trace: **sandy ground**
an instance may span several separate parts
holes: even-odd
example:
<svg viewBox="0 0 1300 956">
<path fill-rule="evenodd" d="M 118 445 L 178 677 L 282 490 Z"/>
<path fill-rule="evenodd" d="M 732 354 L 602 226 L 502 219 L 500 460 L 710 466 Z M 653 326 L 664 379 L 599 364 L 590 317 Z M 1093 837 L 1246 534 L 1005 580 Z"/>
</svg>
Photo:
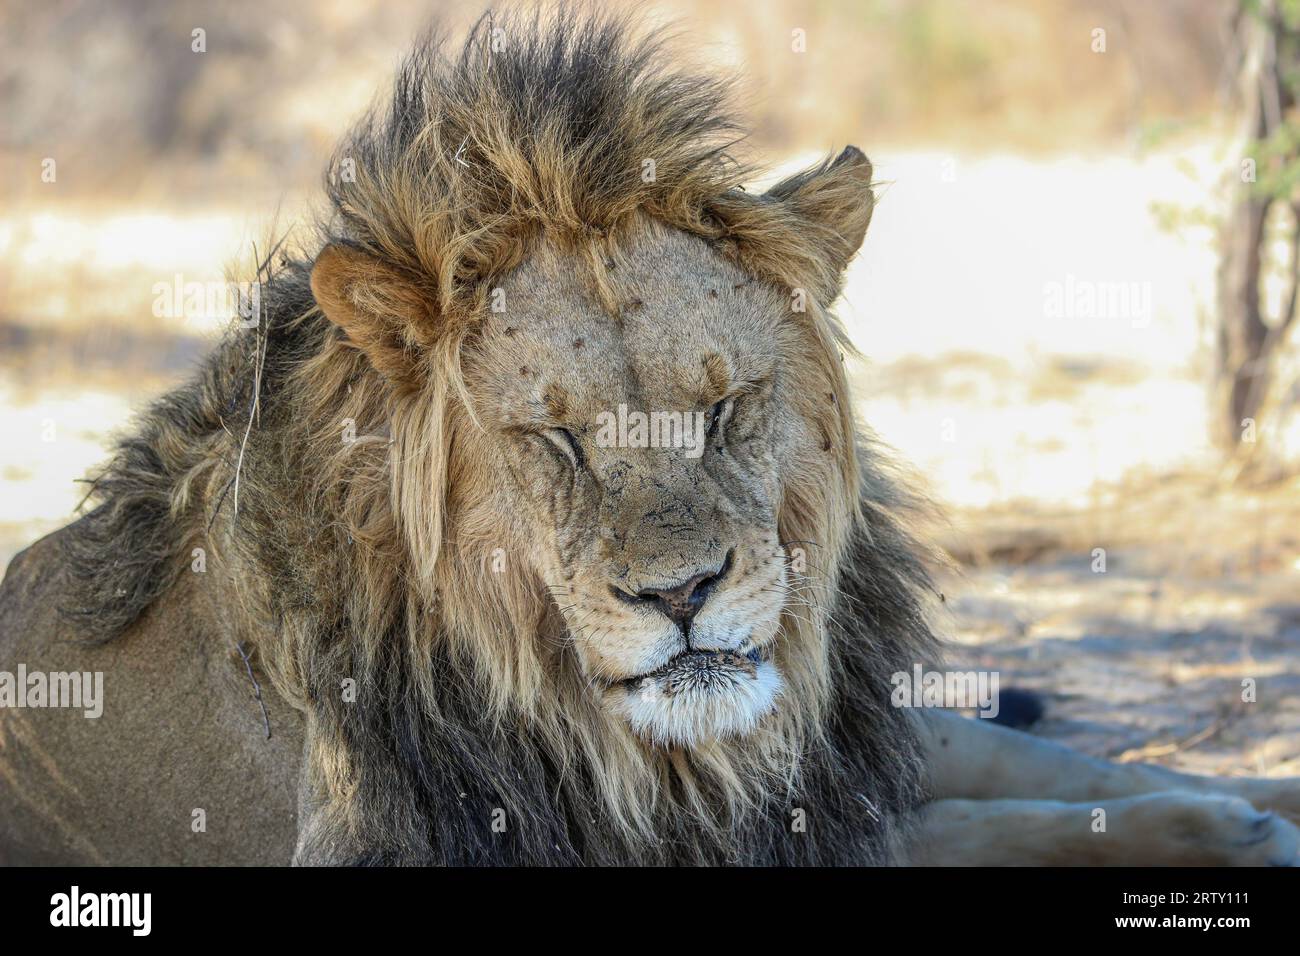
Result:
<svg viewBox="0 0 1300 956">
<path fill-rule="evenodd" d="M 944 582 L 953 662 L 960 667 L 996 670 L 1002 687 L 1025 687 L 1045 694 L 1048 714 L 1034 731 L 1107 759 L 1154 761 L 1190 772 L 1225 775 L 1300 775 L 1300 483 L 1256 493 L 1217 492 L 1220 501 L 1206 503 L 1204 487 L 1172 477 L 1145 490 L 1143 506 L 1130 508 L 1134 522 L 1122 533 L 1083 532 L 1078 514 L 1054 518 L 1023 512 L 1010 522 L 979 513 L 964 516 L 982 541 L 1014 541 L 1021 550 L 1005 549 L 1015 560 L 977 559 Z M 1103 572 L 1093 549 L 1105 549 Z M 1172 533 L 1178 520 L 1184 523 L 1183 534 Z"/>
<path fill-rule="evenodd" d="M 1300 774 L 1300 484 L 1232 490 L 1217 477 L 1205 444 L 1203 309 L 1213 268 L 1206 236 L 1158 229 L 1156 203 L 1195 201 L 1215 161 L 1204 151 L 1160 158 L 1032 163 L 1009 158 L 956 161 L 936 154 L 884 155 L 877 169 L 889 182 L 866 247 L 849 277 L 843 314 L 867 361 L 855 368 L 860 414 L 909 462 L 953 521 L 942 537 L 960 566 L 943 584 L 954 663 L 999 671 L 1002 683 L 1042 690 L 1050 707 L 1037 732 L 1107 758 L 1152 760 L 1203 773 Z M 152 285 L 178 274 L 210 282 L 257 234 L 248 211 L 170 214 L 165 211 L 20 209 L 0 216 L 0 285 L 8 294 L 0 337 L 0 568 L 26 543 L 66 522 L 84 493 L 83 479 L 136 407 L 182 376 L 213 334 L 214 323 L 155 319 L 149 312 Z M 1073 281 L 1148 283 L 1151 295 L 1145 314 L 1060 317 L 1051 312 L 1052 284 Z M 1095 549 L 1106 550 L 1106 571 L 1094 571 Z M 1242 701 L 1243 681 L 1254 681 L 1255 701 Z"/>
</svg>

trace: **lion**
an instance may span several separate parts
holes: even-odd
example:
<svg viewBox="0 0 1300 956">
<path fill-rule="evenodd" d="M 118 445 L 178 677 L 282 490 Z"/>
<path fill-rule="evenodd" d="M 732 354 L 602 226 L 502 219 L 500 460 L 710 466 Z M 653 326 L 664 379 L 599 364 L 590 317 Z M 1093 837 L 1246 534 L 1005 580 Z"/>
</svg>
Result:
<svg viewBox="0 0 1300 956">
<path fill-rule="evenodd" d="M 651 35 L 618 17 L 567 14 L 484 18 L 457 50 L 432 35 L 400 66 L 391 100 L 365 118 L 335 152 L 326 180 L 332 215 L 302 251 L 275 250 L 260 266 L 260 311 L 234 328 L 189 381 L 149 407 L 94 482 L 92 510 L 14 558 L 0 592 L 0 662 L 36 671 L 105 674 L 102 718 L 38 707 L 0 709 L 0 860 L 11 863 L 208 864 L 807 864 L 1123 862 L 1289 863 L 1296 857 L 1296 787 L 1289 781 L 1200 780 L 1152 767 L 1108 765 L 985 722 L 890 703 L 890 676 L 942 660 L 934 623 L 936 554 L 917 534 L 929 509 L 854 415 L 844 362 L 852 347 L 831 309 L 875 207 L 871 162 L 854 146 L 755 195 L 726 81 L 683 67 Z M 1093 833 L 1094 808 L 1109 810 L 1109 835 Z"/>
</svg>

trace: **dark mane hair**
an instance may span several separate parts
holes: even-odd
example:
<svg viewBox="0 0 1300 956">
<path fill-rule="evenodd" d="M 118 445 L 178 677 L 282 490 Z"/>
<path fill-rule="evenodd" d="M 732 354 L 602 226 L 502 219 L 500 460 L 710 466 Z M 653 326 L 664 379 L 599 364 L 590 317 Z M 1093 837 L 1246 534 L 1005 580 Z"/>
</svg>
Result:
<svg viewBox="0 0 1300 956">
<path fill-rule="evenodd" d="M 805 497 L 781 524 L 790 539 L 824 542 L 825 636 L 834 682 L 817 706 L 822 721 L 781 775 L 746 753 L 662 753 L 614 742 L 559 672 L 547 703 L 526 705 L 512 698 L 473 655 L 445 636 L 513 627 L 523 643 L 551 608 L 546 596 L 518 580 L 509 621 L 449 609 L 422 581 L 467 582 L 475 574 L 468 557 L 415 553 L 403 536 L 413 506 L 394 491 L 393 471 L 452 453 L 453 435 L 432 452 L 423 436 L 444 405 L 394 389 L 319 311 L 310 287 L 311 263 L 328 243 L 357 246 L 420 288 L 442 325 L 470 334 L 493 280 L 520 263 L 541 234 L 582 253 L 647 217 L 704 239 L 757 278 L 812 293 L 807 323 L 827 355 L 851 348 L 828 308 L 841 280 L 827 249 L 852 255 L 843 237 L 802 217 L 800 203 L 826 202 L 829 192 L 795 196 L 800 176 L 759 197 L 738 188 L 751 171 L 731 154 L 742 132 L 730 113 L 725 82 L 681 70 L 626 20 L 562 8 L 557 14 L 482 18 L 454 57 L 431 36 L 401 66 L 390 103 L 365 119 L 335 153 L 326 182 L 333 215 L 299 254 L 277 253 L 260 269 L 262 314 L 256 328 L 234 328 L 191 381 L 149 407 L 93 484 L 94 507 L 67 537 L 65 609 L 88 640 L 107 641 L 129 629 L 188 566 L 193 548 L 206 549 L 209 586 L 282 695 L 311 718 L 314 738 L 306 770 L 319 797 L 299 843 L 304 861 L 393 862 L 866 863 L 888 861 L 903 815 L 923 799 L 923 775 L 910 717 L 889 705 L 888 676 L 936 653 L 926 616 L 926 557 L 907 528 L 915 505 L 854 430 L 847 400 L 836 411 L 849 438 L 836 470 L 861 506 L 854 515 L 832 515 L 822 500 Z M 457 368 L 437 363 L 424 390 L 454 396 Z M 405 349 L 428 349 L 432 332 L 417 321 L 401 331 Z M 419 471 L 410 487 L 445 487 L 453 473 L 443 460 L 442 471 Z M 483 807 L 502 807 L 513 822 L 503 835 L 485 826 Z M 363 438 L 346 448 L 337 440 L 344 420 Z M 343 680 L 356 681 L 356 701 L 339 700 Z M 807 815 L 806 833 L 790 825 L 797 809 Z"/>
</svg>

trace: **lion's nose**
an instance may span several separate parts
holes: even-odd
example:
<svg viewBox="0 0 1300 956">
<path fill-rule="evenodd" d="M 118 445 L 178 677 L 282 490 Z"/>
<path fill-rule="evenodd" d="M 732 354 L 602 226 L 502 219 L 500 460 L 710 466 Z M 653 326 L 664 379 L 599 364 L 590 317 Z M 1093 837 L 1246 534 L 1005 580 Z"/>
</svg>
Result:
<svg viewBox="0 0 1300 956">
<path fill-rule="evenodd" d="M 662 588 L 650 588 L 639 591 L 635 596 L 627 596 L 631 601 L 650 603 L 654 605 L 676 623 L 684 635 L 688 635 L 692 620 L 703 606 L 712 592 L 731 570 L 734 549 L 728 552 L 722 566 L 699 572 L 681 583 Z"/>
</svg>

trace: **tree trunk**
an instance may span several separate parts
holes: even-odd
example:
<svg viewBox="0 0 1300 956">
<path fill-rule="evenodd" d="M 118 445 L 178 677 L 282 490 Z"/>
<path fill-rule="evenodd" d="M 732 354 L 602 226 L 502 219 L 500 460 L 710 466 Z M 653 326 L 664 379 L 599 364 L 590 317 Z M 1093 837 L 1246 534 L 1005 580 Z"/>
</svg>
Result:
<svg viewBox="0 0 1300 956">
<path fill-rule="evenodd" d="M 1300 217 L 1290 236 L 1290 287 L 1283 299 L 1283 313 L 1270 323 L 1263 312 L 1261 295 L 1269 213 L 1275 202 L 1282 202 L 1299 218 L 1300 205 L 1243 175 L 1230 186 L 1235 191 L 1220 236 L 1221 255 L 1218 273 L 1213 438 L 1222 449 L 1235 456 L 1257 440 L 1260 415 L 1268 402 L 1274 353 L 1283 342 L 1293 318 L 1300 282 Z M 1242 64 L 1239 76 L 1246 154 L 1256 159 L 1259 178 L 1300 161 L 1292 146 L 1282 155 L 1260 155 L 1264 142 L 1273 144 L 1266 152 L 1273 153 L 1297 103 L 1292 78 L 1299 63 L 1300 39 L 1271 0 L 1259 4 L 1245 3 L 1239 13 L 1239 26 L 1244 32 Z"/>
<path fill-rule="evenodd" d="M 1215 407 L 1219 410 L 1215 437 L 1224 450 L 1235 451 L 1246 435 L 1249 421 L 1255 421 L 1266 390 L 1267 362 L 1263 360 L 1268 331 L 1261 312 L 1259 283 L 1265 223 L 1270 203 L 1267 199 L 1255 197 L 1246 188 L 1230 210 L 1221 240 L 1221 257 L 1218 275 L 1218 322 Z"/>
</svg>

